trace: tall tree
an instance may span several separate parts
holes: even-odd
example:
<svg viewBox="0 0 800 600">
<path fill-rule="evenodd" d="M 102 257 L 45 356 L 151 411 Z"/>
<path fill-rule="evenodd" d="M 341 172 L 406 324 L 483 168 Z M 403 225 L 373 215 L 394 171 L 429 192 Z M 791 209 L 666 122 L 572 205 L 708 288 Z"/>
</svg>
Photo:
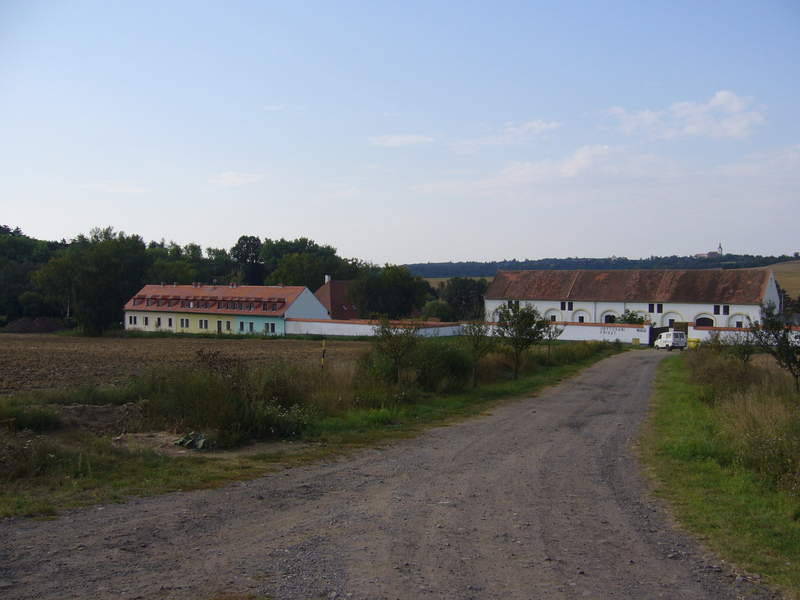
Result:
<svg viewBox="0 0 800 600">
<path fill-rule="evenodd" d="M 261 253 L 261 241 L 259 237 L 255 236 L 241 236 L 235 245 L 231 248 L 230 256 L 237 264 L 237 268 L 241 271 L 242 281 L 246 285 L 263 285 L 266 277 L 266 271 Z"/>
<path fill-rule="evenodd" d="M 350 279 L 358 274 L 358 268 L 351 263 L 335 255 L 323 255 L 307 253 L 296 253 L 283 256 L 278 263 L 277 269 L 267 276 L 267 283 L 273 285 L 281 284 L 306 286 L 314 292 L 324 284 L 325 276 L 330 276 L 334 279 Z"/>
<path fill-rule="evenodd" d="M 315 242 L 306 238 L 299 238 L 295 240 L 287 240 L 283 238 L 278 240 L 265 239 L 261 249 L 261 257 L 264 263 L 267 273 L 270 274 L 277 270 L 280 262 L 283 257 L 294 254 L 306 254 L 325 259 L 336 255 L 336 249 L 327 245 L 320 246 Z"/>
<path fill-rule="evenodd" d="M 425 301 L 429 286 L 425 280 L 418 276 L 414 276 L 405 268 L 392 265 L 387 265 L 382 269 L 372 265 L 364 267 L 358 277 L 349 284 L 348 291 L 348 297 L 358 310 L 359 316 L 367 318 L 375 314 L 384 314 L 393 319 L 409 316 L 414 310 L 422 307 Z"/>
<path fill-rule="evenodd" d="M 93 230 L 89 240 L 90 246 L 81 259 L 75 282 L 76 310 L 76 319 L 88 335 L 99 335 L 122 321 L 124 304 L 143 286 L 150 264 L 144 241 L 137 235 L 126 236 L 124 232 L 114 233 L 112 227 L 104 230 Z"/>
<path fill-rule="evenodd" d="M 0 229 L 0 324 L 4 321 L 12 321 L 22 316 L 24 308 L 20 298 L 27 292 L 36 291 L 30 280 L 31 275 L 51 259 L 52 253 L 66 245 L 55 242 L 47 242 L 28 237 L 20 229 L 2 225 Z M 29 315 L 35 304 L 32 297 L 29 293 L 26 297 L 25 307 Z M 45 306 L 46 301 L 39 304 Z"/>
<path fill-rule="evenodd" d="M 484 312 L 484 295 L 489 285 L 488 281 L 484 278 L 476 279 L 465 277 L 453 277 L 439 285 L 439 299 L 446 302 L 454 309 L 459 320 L 475 320 Z"/>
<path fill-rule="evenodd" d="M 76 259 L 76 252 L 72 250 L 61 251 L 39 270 L 32 274 L 31 279 L 36 288 L 44 297 L 48 301 L 59 307 L 61 317 L 70 318 L 74 307 L 76 275 L 80 264 Z"/>
</svg>

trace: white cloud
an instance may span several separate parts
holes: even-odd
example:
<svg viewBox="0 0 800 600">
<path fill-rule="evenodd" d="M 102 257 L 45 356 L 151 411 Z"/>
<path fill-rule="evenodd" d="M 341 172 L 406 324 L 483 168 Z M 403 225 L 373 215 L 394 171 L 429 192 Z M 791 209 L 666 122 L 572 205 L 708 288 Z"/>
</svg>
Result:
<svg viewBox="0 0 800 600">
<path fill-rule="evenodd" d="M 378 146 L 406 146 L 434 143 L 434 138 L 430 136 L 418 135 L 384 135 L 382 136 L 374 137 L 370 139 L 370 144 Z"/>
<path fill-rule="evenodd" d="M 209 180 L 213 184 L 225 187 L 235 187 L 245 185 L 262 180 L 265 175 L 257 174 L 249 174 L 234 172 L 225 172 Z"/>
<path fill-rule="evenodd" d="M 735 138 L 740 139 L 748 137 L 752 132 L 753 127 L 765 123 L 765 117 L 762 111 L 752 107 L 755 101 L 749 97 L 740 97 L 730 91 L 718 91 L 707 103 L 687 102 L 678 102 L 663 110 L 647 110 L 636 113 L 630 113 L 622 107 L 613 107 L 605 112 L 619 121 L 619 130 L 626 135 L 644 134 L 653 139 L 663 139 L 668 140 L 689 137 L 707 137 L 715 139 Z"/>
<path fill-rule="evenodd" d="M 139 194 L 150 193 L 149 189 L 141 187 L 129 181 L 100 180 L 92 184 L 88 184 L 84 187 L 96 189 L 108 192 L 119 194 L 135 195 Z"/>
<path fill-rule="evenodd" d="M 548 123 L 541 120 L 534 120 L 517 125 L 512 122 L 506 123 L 501 130 L 480 138 L 456 142 L 452 145 L 456 150 L 463 153 L 474 152 L 480 147 L 493 146 L 510 146 L 529 142 L 534 138 L 543 136 L 547 133 L 560 127 L 561 123 L 553 121 Z"/>
<path fill-rule="evenodd" d="M 418 186 L 414 189 L 422 193 L 441 193 L 463 195 L 476 195 L 485 197 L 525 195 L 538 186 L 572 181 L 576 186 L 589 188 L 603 181 L 629 181 L 656 178 L 672 177 L 679 166 L 674 159 L 649 153 L 633 153 L 629 148 L 604 145 L 582 146 L 571 155 L 560 160 L 513 162 L 501 170 L 480 179 L 471 179 L 467 176 Z"/>
<path fill-rule="evenodd" d="M 781 187 L 789 188 L 792 184 L 796 189 L 800 188 L 800 144 L 773 150 L 769 152 L 750 155 L 735 163 L 718 167 L 712 173 L 725 178 L 754 179 L 768 181 L 772 190 Z"/>
</svg>

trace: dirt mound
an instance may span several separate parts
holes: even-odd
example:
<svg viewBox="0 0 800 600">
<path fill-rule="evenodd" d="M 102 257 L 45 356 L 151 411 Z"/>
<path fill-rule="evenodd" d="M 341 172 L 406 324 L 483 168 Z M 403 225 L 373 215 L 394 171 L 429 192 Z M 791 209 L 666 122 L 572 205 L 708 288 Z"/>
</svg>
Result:
<svg viewBox="0 0 800 600">
<path fill-rule="evenodd" d="M 52 333 L 67 329 L 55 319 L 44 317 L 39 317 L 34 320 L 29 317 L 23 317 L 8 324 L 2 331 L 6 333 Z"/>
<path fill-rule="evenodd" d="M 96 435 L 117 435 L 135 429 L 141 419 L 143 409 L 141 405 L 134 403 L 130 403 L 119 406 L 107 405 L 98 406 L 86 405 L 57 406 L 56 410 L 64 426 L 68 429 L 80 429 Z"/>
</svg>

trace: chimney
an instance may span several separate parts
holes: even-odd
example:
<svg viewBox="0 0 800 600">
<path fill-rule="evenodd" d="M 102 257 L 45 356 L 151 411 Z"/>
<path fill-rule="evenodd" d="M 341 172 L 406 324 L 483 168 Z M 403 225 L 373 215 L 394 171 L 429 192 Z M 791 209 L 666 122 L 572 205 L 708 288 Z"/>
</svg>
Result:
<svg viewBox="0 0 800 600">
<path fill-rule="evenodd" d="M 165 286 L 165 282 L 160 282 L 160 287 L 164 288 L 163 287 Z"/>
<path fill-rule="evenodd" d="M 178 282 L 176 280 L 173 284 L 173 287 L 177 287 L 178 286 Z"/>
<path fill-rule="evenodd" d="M 331 276 L 329 275 L 325 275 L 324 278 L 324 283 L 330 283 L 331 281 Z"/>
</svg>

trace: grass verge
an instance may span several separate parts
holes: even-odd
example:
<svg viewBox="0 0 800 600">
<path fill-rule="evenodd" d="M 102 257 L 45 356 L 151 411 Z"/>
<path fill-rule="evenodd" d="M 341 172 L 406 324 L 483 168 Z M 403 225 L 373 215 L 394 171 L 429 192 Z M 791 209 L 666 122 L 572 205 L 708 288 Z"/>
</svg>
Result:
<svg viewBox="0 0 800 600">
<path fill-rule="evenodd" d="M 758 573 L 764 581 L 781 587 L 796 598 L 800 597 L 800 500 L 796 495 L 771 489 L 755 474 L 739 465 L 725 449 L 722 441 L 726 435 L 720 424 L 725 422 L 724 416 L 716 413 L 726 408 L 703 403 L 698 397 L 698 388 L 691 383 L 687 366 L 680 356 L 665 359 L 660 368 L 651 402 L 651 413 L 638 444 L 640 456 L 654 483 L 655 494 L 669 502 L 677 520 L 717 553 L 750 574 Z"/>
<path fill-rule="evenodd" d="M 412 403 L 367 409 L 354 408 L 341 415 L 316 417 L 303 435 L 292 438 L 300 443 L 277 443 L 276 451 L 257 454 L 242 452 L 226 453 L 224 458 L 201 452 L 178 456 L 168 456 L 149 450 L 124 449 L 110 437 L 98 437 L 85 433 L 58 435 L 48 432 L 32 437 L 24 432 L 3 430 L 0 439 L 0 466 L 5 472 L 18 473 L 0 487 L 0 516 L 54 517 L 62 510 L 99 503 L 121 502 L 127 497 L 155 495 L 172 491 L 213 488 L 235 481 L 261 476 L 274 469 L 322 460 L 365 447 L 383 445 L 397 439 L 413 437 L 425 429 L 478 415 L 512 398 L 531 394 L 574 375 L 586 367 L 616 352 L 612 347 L 571 364 L 541 370 L 515 381 L 508 380 L 483 385 L 458 394 L 446 395 L 426 394 Z"/>
</svg>

